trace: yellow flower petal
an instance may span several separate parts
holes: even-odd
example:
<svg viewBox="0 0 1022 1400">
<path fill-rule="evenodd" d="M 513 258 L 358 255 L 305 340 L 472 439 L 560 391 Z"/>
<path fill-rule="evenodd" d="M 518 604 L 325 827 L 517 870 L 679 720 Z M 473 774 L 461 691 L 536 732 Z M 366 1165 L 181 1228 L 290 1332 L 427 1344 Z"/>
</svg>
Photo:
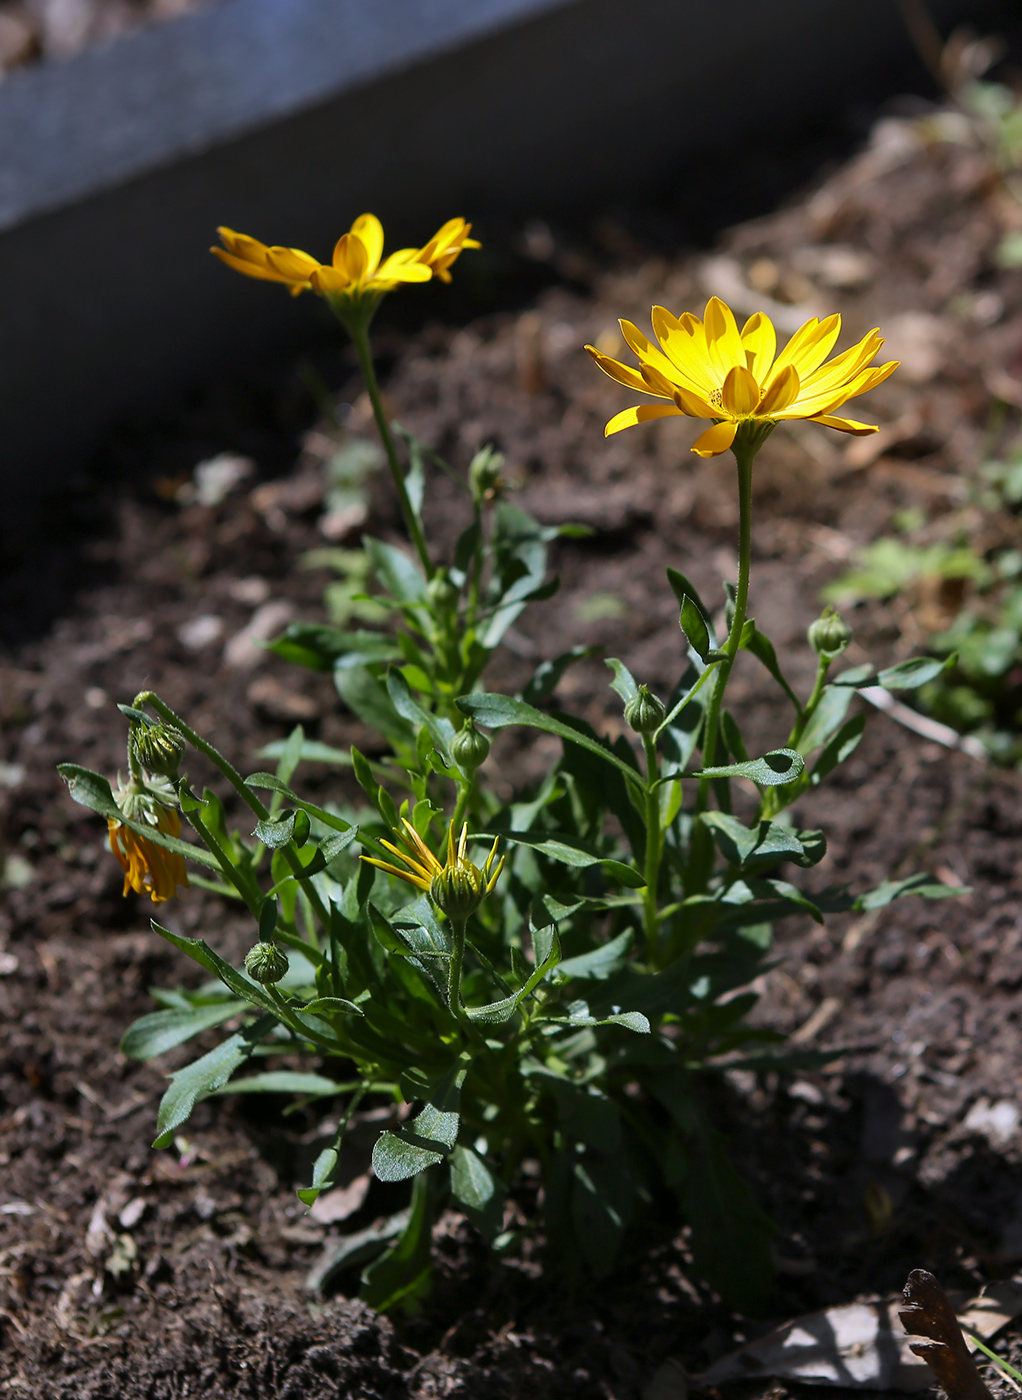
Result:
<svg viewBox="0 0 1022 1400">
<path fill-rule="evenodd" d="M 644 391 L 666 398 L 673 399 L 676 386 L 671 382 L 653 366 L 649 364 L 642 364 L 641 369 L 641 377 L 647 387 Z"/>
<path fill-rule="evenodd" d="M 708 356 L 722 381 L 731 369 L 737 366 L 747 368 L 745 351 L 732 310 L 717 297 L 711 297 L 705 308 L 704 323 Z"/>
<path fill-rule="evenodd" d="M 654 419 L 670 416 L 681 416 L 681 412 L 673 403 L 669 405 L 643 405 L 627 409 L 616 415 L 606 425 L 604 434 L 608 437 L 628 427 Z"/>
<path fill-rule="evenodd" d="M 213 247 L 209 250 L 227 266 L 246 275 L 257 279 L 271 281 L 277 283 L 289 283 L 291 279 L 287 278 L 267 267 L 244 259 L 220 248 Z"/>
<path fill-rule="evenodd" d="M 822 425 L 855 435 L 868 435 L 878 431 L 878 425 L 872 425 L 828 415 L 821 415 L 808 420 Z"/>
<path fill-rule="evenodd" d="M 675 402 L 685 415 L 697 418 L 718 418 L 721 414 L 721 406 L 715 406 L 708 402 L 700 396 L 682 388 L 677 388 L 673 396 Z"/>
<path fill-rule="evenodd" d="M 398 254 L 389 256 L 375 273 L 374 282 L 419 283 L 431 280 L 433 273 L 430 267 L 416 262 L 398 260 Z"/>
<path fill-rule="evenodd" d="M 754 414 L 760 399 L 760 389 L 755 379 L 743 363 L 734 367 L 727 373 L 722 390 L 722 405 L 727 414 L 742 417 Z"/>
<path fill-rule="evenodd" d="M 762 313 L 756 312 L 748 320 L 740 333 L 746 357 L 747 367 L 760 385 L 765 383 L 776 352 L 776 332 L 770 319 Z"/>
<path fill-rule="evenodd" d="M 774 363 L 774 375 L 789 363 L 794 366 L 803 382 L 823 363 L 836 341 L 841 329 L 841 316 L 835 314 L 821 322 L 816 318 L 811 318 L 793 335 Z"/>
<path fill-rule="evenodd" d="M 789 365 L 784 367 L 778 375 L 774 377 L 769 387 L 764 393 L 757 410 L 757 416 L 769 417 L 789 407 L 798 397 L 800 386 L 798 373 L 793 366 Z"/>
<path fill-rule="evenodd" d="M 640 361 L 651 365 L 658 370 L 672 383 L 678 382 L 679 370 L 663 352 L 653 346 L 631 321 L 621 319 L 619 324 L 624 339 Z"/>
<path fill-rule="evenodd" d="M 859 342 L 820 367 L 808 377 L 802 376 L 803 387 L 806 392 L 813 393 L 828 387 L 835 387 L 851 379 L 870 363 L 885 341 L 874 329 Z"/>
<path fill-rule="evenodd" d="M 384 243 L 384 234 L 382 226 L 378 218 L 371 214 L 364 214 L 355 219 L 350 232 L 359 239 L 366 251 L 367 259 L 367 275 L 372 276 L 379 265 L 382 255 Z"/>
<path fill-rule="evenodd" d="M 707 354 L 705 331 L 701 320 L 687 312 L 678 319 L 661 306 L 653 306 L 651 316 L 653 331 L 668 357 L 680 372 L 687 386 L 705 397 L 719 387 L 719 379 L 710 370 Z"/>
<path fill-rule="evenodd" d="M 695 441 L 691 451 L 703 457 L 710 457 L 719 455 L 731 447 L 733 441 L 737 431 L 738 424 L 733 421 L 727 421 L 716 424 L 708 429 Z"/>
<path fill-rule="evenodd" d="M 319 265 L 311 256 L 297 249 L 273 246 L 267 250 L 267 262 L 270 267 L 289 280 L 307 282 L 311 274 Z"/>
<path fill-rule="evenodd" d="M 602 371 L 617 382 L 635 390 L 645 393 L 651 392 L 646 382 L 638 372 L 603 354 L 592 345 L 586 345 L 585 348 Z"/>
</svg>

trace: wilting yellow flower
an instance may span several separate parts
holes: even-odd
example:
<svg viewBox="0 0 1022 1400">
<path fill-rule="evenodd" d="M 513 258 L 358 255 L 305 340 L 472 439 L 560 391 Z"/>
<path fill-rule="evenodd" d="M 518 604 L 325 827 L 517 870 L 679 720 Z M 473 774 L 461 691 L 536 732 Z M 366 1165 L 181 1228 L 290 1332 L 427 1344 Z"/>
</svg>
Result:
<svg viewBox="0 0 1022 1400">
<path fill-rule="evenodd" d="M 379 297 L 406 282 L 428 282 L 434 274 L 449 282 L 449 268 L 464 248 L 481 246 L 468 237 L 471 226 L 458 217 L 445 224 L 424 248 L 403 248 L 383 260 L 384 235 L 381 223 L 373 214 L 362 214 L 336 243 L 331 264 L 322 264 L 302 250 L 280 246 L 271 246 L 222 226 L 218 231 L 225 247 L 210 250 L 227 265 L 251 277 L 285 284 L 295 296 L 308 289 L 325 297 L 353 301 Z"/>
<path fill-rule="evenodd" d="M 453 821 L 448 828 L 446 861 L 442 864 L 429 848 L 409 821 L 402 818 L 402 831 L 395 833 L 406 849 L 384 840 L 380 843 L 408 868 L 404 869 L 373 857 L 363 856 L 363 860 L 425 891 L 439 908 L 450 915 L 467 917 L 494 888 L 507 858 L 502 856 L 491 876 L 499 838 L 495 839 L 482 869 L 466 858 L 468 827 L 464 824 L 456 844 Z"/>
<path fill-rule="evenodd" d="M 123 895 L 132 889 L 141 894 L 148 893 L 155 904 L 174 897 L 178 886 L 189 887 L 183 856 L 140 835 L 122 822 L 108 818 L 109 846 L 125 872 Z M 148 824 L 165 836 L 179 837 L 181 832 L 180 815 L 173 804 L 176 800 L 168 783 L 156 777 L 146 785 L 135 783 L 119 788 L 114 798 L 122 812 L 136 822 Z"/>
<path fill-rule="evenodd" d="M 709 458 L 730 449 L 741 423 L 768 428 L 780 420 L 805 419 L 855 435 L 874 433 L 878 426 L 833 416 L 837 407 L 883 382 L 899 366 L 897 361 L 870 366 L 884 340 L 875 328 L 854 346 L 825 363 L 840 333 L 840 315 L 806 321 L 778 355 L 775 329 L 767 316 L 756 312 L 739 332 L 732 310 L 715 296 L 706 305 L 703 321 L 686 312 L 679 319 L 658 305 L 652 308 L 652 324 L 658 345 L 652 344 L 629 320 L 620 321 L 623 338 L 641 362 L 637 371 L 589 347 L 585 347 L 605 374 L 628 387 L 670 401 L 663 405 L 642 405 L 620 412 L 606 424 L 606 435 L 654 418 L 681 415 L 713 420 L 713 426 L 702 433 L 691 450 Z"/>
</svg>

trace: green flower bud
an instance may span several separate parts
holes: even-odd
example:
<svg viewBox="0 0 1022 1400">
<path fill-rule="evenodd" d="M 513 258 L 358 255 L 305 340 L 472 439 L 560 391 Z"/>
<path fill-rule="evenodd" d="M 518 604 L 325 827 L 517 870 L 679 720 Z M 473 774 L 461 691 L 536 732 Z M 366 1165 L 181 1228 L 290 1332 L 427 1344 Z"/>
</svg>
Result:
<svg viewBox="0 0 1022 1400">
<path fill-rule="evenodd" d="M 635 696 L 626 704 L 624 712 L 625 719 L 632 729 L 642 735 L 650 735 L 656 731 L 666 717 L 665 707 L 658 697 L 651 693 L 646 685 L 640 685 Z"/>
<path fill-rule="evenodd" d="M 819 656 L 831 659 L 842 653 L 846 648 L 852 636 L 851 631 L 839 614 L 833 609 L 828 607 L 821 616 L 810 625 L 807 634 L 810 645 Z"/>
<path fill-rule="evenodd" d="M 469 482 L 474 502 L 478 505 L 499 495 L 502 483 L 501 472 L 504 465 L 504 455 L 494 450 L 490 444 L 475 454 L 469 466 Z"/>
<path fill-rule="evenodd" d="M 452 920 L 463 922 L 479 907 L 487 893 L 487 883 L 483 872 L 469 862 L 464 862 L 452 867 L 447 866 L 432 876 L 429 895 L 431 902 Z"/>
<path fill-rule="evenodd" d="M 489 739 L 476 729 L 471 720 L 457 733 L 451 743 L 451 754 L 457 766 L 466 776 L 470 776 L 487 758 L 491 745 Z"/>
<path fill-rule="evenodd" d="M 275 984 L 285 976 L 289 968 L 289 961 L 285 951 L 272 942 L 258 942 L 247 952 L 245 959 L 245 968 L 252 979 L 263 985 Z"/>
<path fill-rule="evenodd" d="M 138 724 L 132 726 L 130 740 L 134 754 L 141 766 L 151 773 L 171 779 L 177 779 L 180 764 L 186 750 L 186 742 L 182 733 L 170 725 L 160 723 L 149 726 Z"/>
</svg>

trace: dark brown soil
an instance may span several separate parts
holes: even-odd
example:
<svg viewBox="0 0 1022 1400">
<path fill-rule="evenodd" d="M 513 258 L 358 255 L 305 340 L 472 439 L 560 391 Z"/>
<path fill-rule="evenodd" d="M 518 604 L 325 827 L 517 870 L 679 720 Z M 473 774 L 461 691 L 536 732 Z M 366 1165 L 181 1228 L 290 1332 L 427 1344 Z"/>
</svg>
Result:
<svg viewBox="0 0 1022 1400">
<path fill-rule="evenodd" d="M 326 742 L 371 747 L 371 736 L 341 708 L 329 682 L 231 642 L 244 628 L 321 615 L 325 572 L 302 568 L 302 553 L 319 545 L 325 429 L 310 435 L 292 475 L 262 481 L 270 455 L 218 505 L 175 504 L 174 453 L 152 446 L 147 486 L 102 494 L 110 522 L 77 556 L 82 589 L 46 636 L 10 650 L 0 671 L 6 897 L 0 923 L 0 1394 L 33 1397 L 260 1397 L 637 1397 L 667 1356 L 693 1371 L 765 1323 L 732 1318 L 688 1276 L 685 1240 L 670 1227 L 637 1240 L 613 1279 L 566 1288 L 544 1273 L 540 1255 L 494 1261 L 454 1214 L 440 1222 L 438 1286 L 422 1318 L 391 1322 L 344 1298 L 311 1301 L 302 1280 L 328 1240 L 396 1207 L 378 1185 L 356 1217 L 328 1227 L 304 1217 L 294 1195 L 319 1147 L 316 1119 L 225 1097 L 202 1104 L 173 1151 L 150 1151 L 156 1103 L 175 1057 L 140 1067 L 116 1050 L 123 1028 L 152 1005 L 146 991 L 189 976 L 148 926 L 150 905 L 121 897 L 120 870 L 103 848 L 99 822 L 69 800 L 53 769 L 64 758 L 113 774 L 122 760 L 123 726 L 113 704 L 152 686 L 243 766 L 297 721 Z M 677 419 L 603 440 L 602 423 L 626 402 L 579 350 L 586 339 L 611 343 L 618 314 L 646 323 L 651 302 L 696 310 L 712 289 L 746 312 L 768 291 L 794 324 L 820 309 L 843 311 L 848 338 L 880 323 L 905 366 L 870 405 L 886 429 L 874 440 L 846 440 L 804 424 L 774 434 L 758 463 L 753 610 L 800 684 L 812 668 L 803 630 L 818 610 L 818 588 L 899 511 L 918 506 L 939 530 L 960 507 L 997 399 L 1022 404 L 1022 283 L 994 266 L 992 252 L 1013 214 L 977 153 L 901 122 L 881 128 L 871 149 L 798 206 L 732 233 L 710 259 L 629 257 L 602 274 L 577 250 L 547 249 L 576 285 L 548 292 L 531 312 L 429 331 L 397 346 L 387 391 L 398 417 L 462 468 L 481 442 L 497 442 L 524 505 L 546 521 L 583 520 L 594 534 L 556 548 L 562 591 L 513 630 L 495 681 L 513 684 L 530 662 L 581 641 L 599 643 L 662 691 L 680 665 L 680 636 L 663 566 L 679 565 L 713 598 L 734 566 L 735 503 L 729 463 L 688 457 L 689 430 Z M 805 822 L 825 826 L 832 842 L 820 879 L 866 885 L 922 867 L 973 890 L 965 900 L 903 901 L 879 913 L 780 931 L 781 963 L 763 979 L 760 1017 L 810 1045 L 847 1047 L 829 1069 L 775 1084 L 733 1072 L 717 1098 L 737 1156 L 778 1224 L 775 1317 L 897 1289 L 917 1265 L 964 1289 L 1013 1272 L 1022 1257 L 1020 780 L 908 733 L 877 714 L 859 751 L 831 787 L 804 805 Z M 219 900 L 195 890 L 160 917 L 236 956 L 251 933 Z M 599 660 L 568 673 L 557 701 L 607 729 L 621 724 Z M 737 671 L 735 703 L 764 740 L 782 741 L 787 722 L 751 662 Z M 504 738 L 491 755 L 493 779 L 510 789 L 542 771 L 554 752 L 541 742 L 524 753 Z M 849 659 L 889 659 L 906 646 L 879 612 L 862 613 Z M 462 507 L 441 477 L 432 508 L 438 535 L 452 539 Z M 400 538 L 385 488 L 375 482 L 370 528 Z M 351 1175 L 359 1171 L 377 1126 L 365 1121 L 353 1141 Z M 307 783 L 343 795 L 345 778 L 309 765 Z M 346 426 L 369 435 L 365 402 L 356 398 Z M 181 426 L 177 460 L 203 435 L 194 422 Z"/>
</svg>

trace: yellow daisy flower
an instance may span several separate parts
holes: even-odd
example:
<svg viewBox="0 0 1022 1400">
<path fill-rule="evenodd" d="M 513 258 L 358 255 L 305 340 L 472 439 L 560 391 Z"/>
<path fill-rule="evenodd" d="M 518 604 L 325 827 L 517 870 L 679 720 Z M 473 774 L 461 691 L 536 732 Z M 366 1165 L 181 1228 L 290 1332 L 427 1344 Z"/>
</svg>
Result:
<svg viewBox="0 0 1022 1400">
<path fill-rule="evenodd" d="M 638 371 L 586 346 L 599 367 L 612 378 L 630 388 L 670 401 L 625 409 L 606 424 L 606 436 L 650 419 L 679 415 L 712 419 L 714 424 L 699 437 L 691 450 L 703 457 L 717 456 L 730 448 L 741 424 L 769 429 L 780 420 L 805 419 L 858 436 L 877 431 L 877 426 L 833 415 L 848 400 L 881 384 L 899 366 L 896 360 L 877 367 L 870 365 L 884 341 L 874 328 L 858 344 L 826 362 L 842 328 L 840 315 L 806 321 L 778 355 L 776 330 L 767 316 L 756 312 L 740 331 L 730 307 L 714 296 L 707 303 L 703 321 L 687 312 L 678 319 L 662 307 L 653 306 L 651 319 L 657 345 L 652 344 L 629 320 L 620 321 L 623 338 L 640 361 Z"/>
<path fill-rule="evenodd" d="M 499 838 L 495 839 L 482 869 L 466 858 L 468 827 L 464 824 L 456 844 L 453 823 L 449 824 L 445 864 L 440 862 L 407 819 L 402 819 L 402 831 L 395 833 L 405 849 L 384 840 L 380 843 L 402 863 L 406 869 L 363 854 L 362 859 L 426 892 L 434 903 L 445 912 L 469 913 L 493 891 L 507 857 L 502 857 L 493 870 Z"/>
<path fill-rule="evenodd" d="M 350 230 L 337 241 L 330 264 L 322 264 L 300 249 L 269 245 L 225 227 L 217 229 L 225 247 L 210 249 L 225 264 L 246 275 L 287 285 L 294 296 L 309 289 L 323 296 L 354 300 L 378 296 L 393 290 L 403 282 L 428 282 L 435 272 L 444 280 L 450 281 L 448 270 L 463 248 L 481 246 L 467 236 L 472 226 L 457 218 L 444 225 L 424 249 L 404 248 L 383 259 L 384 232 L 378 217 L 365 213 L 355 220 Z"/>
</svg>

